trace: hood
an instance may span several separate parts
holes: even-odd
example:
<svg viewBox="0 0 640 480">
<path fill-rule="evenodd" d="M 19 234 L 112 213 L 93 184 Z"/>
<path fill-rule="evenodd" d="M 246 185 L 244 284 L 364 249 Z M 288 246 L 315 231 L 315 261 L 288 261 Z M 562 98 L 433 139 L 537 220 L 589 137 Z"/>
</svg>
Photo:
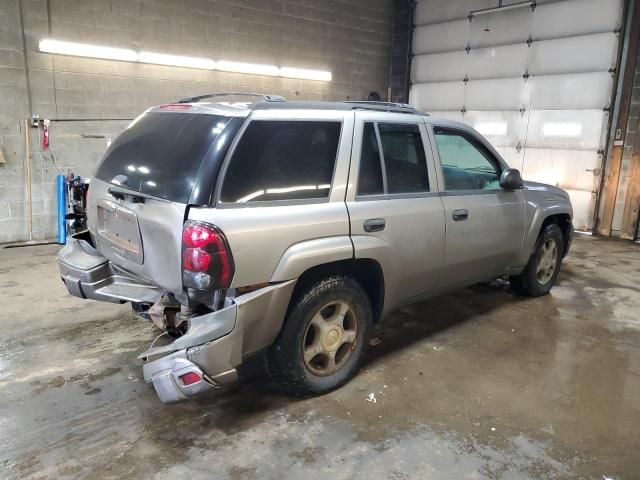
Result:
<svg viewBox="0 0 640 480">
<path fill-rule="evenodd" d="M 528 191 L 533 193 L 533 191 L 546 197 L 555 198 L 561 199 L 565 201 L 569 201 L 569 194 L 564 190 L 558 187 L 547 184 L 530 181 L 524 181 L 524 188 Z"/>
<path fill-rule="evenodd" d="M 552 207 L 561 213 L 568 213 L 573 219 L 573 209 L 570 197 L 568 193 L 562 189 L 551 185 L 535 182 L 525 181 L 524 184 L 523 194 L 527 202 L 533 205 L 546 205 L 546 208 Z"/>
</svg>

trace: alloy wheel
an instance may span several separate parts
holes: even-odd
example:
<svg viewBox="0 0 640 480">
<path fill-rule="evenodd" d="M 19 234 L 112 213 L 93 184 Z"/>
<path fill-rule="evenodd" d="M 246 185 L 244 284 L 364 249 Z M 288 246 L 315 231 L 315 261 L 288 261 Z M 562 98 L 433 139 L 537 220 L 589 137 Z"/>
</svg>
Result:
<svg viewBox="0 0 640 480">
<path fill-rule="evenodd" d="M 552 278 L 556 269 L 558 248 L 554 239 L 552 238 L 548 238 L 543 245 L 537 259 L 536 273 L 537 279 L 540 285 L 546 285 Z"/>
<path fill-rule="evenodd" d="M 331 375 L 337 371 L 348 361 L 356 345 L 358 322 L 354 309 L 345 301 L 336 301 L 325 305 L 316 312 L 311 319 L 303 337 L 303 357 L 306 368 L 316 376 L 326 376 Z"/>
</svg>

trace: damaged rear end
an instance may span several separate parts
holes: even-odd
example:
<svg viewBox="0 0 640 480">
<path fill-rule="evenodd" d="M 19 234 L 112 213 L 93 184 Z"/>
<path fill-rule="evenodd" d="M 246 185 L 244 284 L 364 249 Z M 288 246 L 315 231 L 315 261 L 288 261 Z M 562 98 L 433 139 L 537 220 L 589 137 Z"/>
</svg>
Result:
<svg viewBox="0 0 640 480">
<path fill-rule="evenodd" d="M 136 312 L 152 321 L 175 339 L 169 344 L 152 348 L 142 354 L 145 380 L 153 384 L 161 400 L 166 403 L 177 401 L 236 379 L 236 368 L 247 354 L 263 345 L 244 330 L 252 326 L 260 338 L 275 337 L 277 322 L 262 322 L 266 312 L 280 319 L 284 316 L 294 281 L 239 292 L 229 289 L 235 272 L 233 254 L 223 231 L 211 223 L 189 220 L 189 210 L 196 207 L 209 208 L 214 187 L 223 159 L 248 114 L 246 110 L 232 107 L 179 104 L 152 108 L 134 121 L 108 149 L 91 184 L 88 202 L 88 232 L 71 239 L 59 253 L 58 261 L 61 277 L 70 294 L 81 298 L 120 303 L 131 302 Z M 262 332 L 269 327 L 274 332 Z"/>
</svg>

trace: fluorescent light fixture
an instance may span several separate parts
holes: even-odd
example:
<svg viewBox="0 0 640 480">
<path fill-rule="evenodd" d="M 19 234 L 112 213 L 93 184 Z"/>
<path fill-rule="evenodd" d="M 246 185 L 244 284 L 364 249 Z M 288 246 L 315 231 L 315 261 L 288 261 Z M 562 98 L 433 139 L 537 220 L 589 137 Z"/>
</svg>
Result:
<svg viewBox="0 0 640 480">
<path fill-rule="evenodd" d="M 136 51 L 128 49 L 116 48 L 94 45 L 48 39 L 44 39 L 39 42 L 39 47 L 40 51 L 59 54 L 94 58 L 127 61 L 137 61 L 138 55 Z"/>
<path fill-rule="evenodd" d="M 166 54 L 146 51 L 141 51 L 138 55 L 138 61 L 142 63 L 158 64 L 162 65 L 183 67 L 190 68 L 211 70 L 215 68 L 215 61 L 207 58 L 184 56 Z"/>
<path fill-rule="evenodd" d="M 279 69 L 277 66 L 261 64 L 256 64 L 231 61 L 218 61 L 216 64 L 216 69 L 222 71 L 270 76 L 279 76 Z"/>
<path fill-rule="evenodd" d="M 326 81 L 332 81 L 332 73 L 327 71 L 290 67 L 279 67 L 274 65 L 240 62 L 224 60 L 216 61 L 210 58 L 175 55 L 146 51 L 137 52 L 133 50 L 49 39 L 44 39 L 39 42 L 40 51 L 48 53 L 104 59 L 125 61 L 200 69 L 278 77 Z"/>
<path fill-rule="evenodd" d="M 481 135 L 496 136 L 503 136 L 507 134 L 507 122 L 484 122 L 475 122 L 474 127 Z"/>
<path fill-rule="evenodd" d="M 304 69 L 289 67 L 280 67 L 280 76 L 284 77 L 293 78 L 314 80 L 327 81 L 332 81 L 332 73 L 328 71 L 313 70 L 309 69 Z"/>
<path fill-rule="evenodd" d="M 545 123 L 542 127 L 542 135 L 550 137 L 578 137 L 582 135 L 582 124 L 578 123 Z"/>
</svg>

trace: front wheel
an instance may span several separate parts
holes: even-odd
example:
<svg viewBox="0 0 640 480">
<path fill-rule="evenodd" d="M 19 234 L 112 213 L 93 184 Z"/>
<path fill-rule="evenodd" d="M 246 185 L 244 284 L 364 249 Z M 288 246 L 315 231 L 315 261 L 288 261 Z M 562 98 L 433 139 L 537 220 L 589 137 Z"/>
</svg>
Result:
<svg viewBox="0 0 640 480">
<path fill-rule="evenodd" d="M 281 333 L 267 352 L 266 361 L 267 370 L 273 380 L 289 393 L 297 396 L 326 393 L 344 384 L 355 375 L 359 367 L 371 334 L 372 322 L 372 310 L 367 296 L 359 283 L 348 277 L 337 276 L 320 280 L 297 299 L 290 309 Z"/>
<path fill-rule="evenodd" d="M 515 292 L 521 294 L 536 297 L 548 294 L 554 283 L 558 274 L 563 256 L 564 246 L 562 230 L 555 224 L 550 224 L 540 233 L 533 252 L 529 261 L 523 272 L 519 276 L 510 276 L 510 284 Z"/>
</svg>

